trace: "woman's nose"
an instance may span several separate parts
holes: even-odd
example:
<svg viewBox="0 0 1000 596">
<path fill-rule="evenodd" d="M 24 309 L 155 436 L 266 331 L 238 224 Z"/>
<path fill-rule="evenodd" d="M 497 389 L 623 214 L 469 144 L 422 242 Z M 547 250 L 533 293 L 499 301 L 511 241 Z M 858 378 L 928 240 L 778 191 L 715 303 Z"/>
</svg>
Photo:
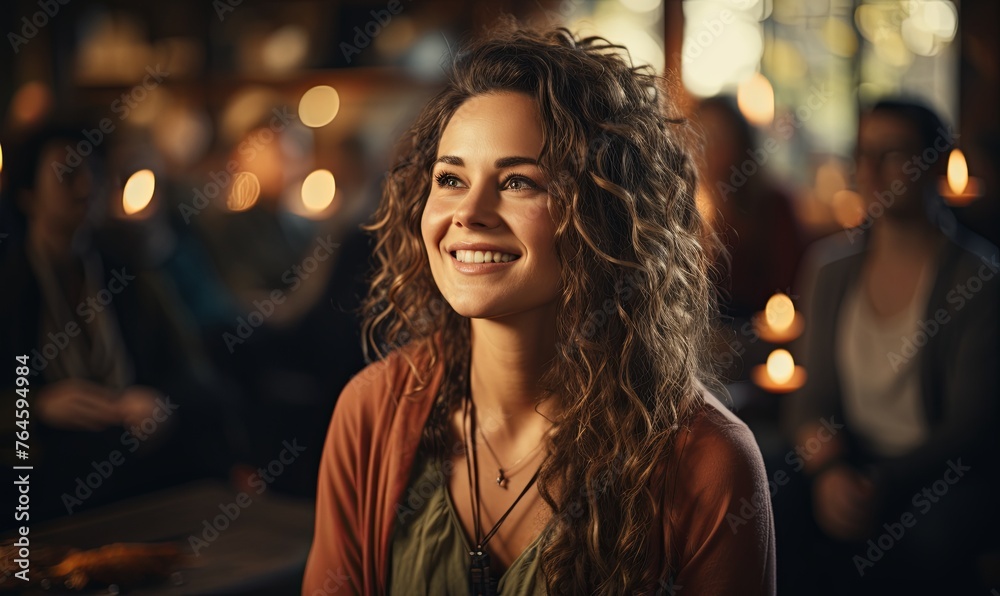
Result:
<svg viewBox="0 0 1000 596">
<path fill-rule="evenodd" d="M 459 227 L 491 229 L 500 224 L 500 218 L 497 209 L 500 197 L 496 189 L 485 183 L 471 185 L 472 186 L 456 207 L 453 217 L 453 224 Z"/>
</svg>

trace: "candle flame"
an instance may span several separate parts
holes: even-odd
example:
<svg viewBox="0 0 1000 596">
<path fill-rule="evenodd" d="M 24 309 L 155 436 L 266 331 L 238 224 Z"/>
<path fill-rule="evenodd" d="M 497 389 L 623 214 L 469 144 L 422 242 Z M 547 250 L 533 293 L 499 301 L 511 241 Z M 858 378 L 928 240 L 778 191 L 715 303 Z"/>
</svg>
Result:
<svg viewBox="0 0 1000 596">
<path fill-rule="evenodd" d="M 959 195 L 963 194 L 967 188 L 969 180 L 967 163 L 962 151 L 956 148 L 950 154 L 947 167 L 947 179 L 949 187 L 954 194 Z"/>
<path fill-rule="evenodd" d="M 768 301 L 765 308 L 765 318 L 769 327 L 776 332 L 780 333 L 789 329 L 793 323 L 795 314 L 794 306 L 791 299 L 786 295 L 781 292 L 772 296 Z"/>
<path fill-rule="evenodd" d="M 126 183 L 123 192 L 122 199 L 123 209 L 126 215 L 132 215 L 137 213 L 147 207 L 151 200 L 155 189 L 155 175 L 150 169 L 143 169 L 132 174 Z"/>
<path fill-rule="evenodd" d="M 787 350 L 779 349 L 774 351 L 767 357 L 766 368 L 768 375 L 772 381 L 779 385 L 785 384 L 793 377 L 795 369 L 795 364 L 792 356 Z"/>
</svg>

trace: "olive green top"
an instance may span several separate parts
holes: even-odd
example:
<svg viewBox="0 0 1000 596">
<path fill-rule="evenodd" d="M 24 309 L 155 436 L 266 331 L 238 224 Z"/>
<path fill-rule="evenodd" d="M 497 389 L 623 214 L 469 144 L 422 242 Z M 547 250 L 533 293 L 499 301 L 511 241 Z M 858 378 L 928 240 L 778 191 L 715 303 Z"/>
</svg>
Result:
<svg viewBox="0 0 1000 596">
<path fill-rule="evenodd" d="M 448 491 L 440 460 L 418 455 L 414 463 L 415 473 L 397 508 L 397 518 L 391 546 L 389 587 L 391 594 L 469 595 L 469 579 L 470 546 Z M 513 596 L 546 594 L 538 564 L 537 555 L 541 534 L 512 563 L 498 581 L 498 594 Z"/>
</svg>

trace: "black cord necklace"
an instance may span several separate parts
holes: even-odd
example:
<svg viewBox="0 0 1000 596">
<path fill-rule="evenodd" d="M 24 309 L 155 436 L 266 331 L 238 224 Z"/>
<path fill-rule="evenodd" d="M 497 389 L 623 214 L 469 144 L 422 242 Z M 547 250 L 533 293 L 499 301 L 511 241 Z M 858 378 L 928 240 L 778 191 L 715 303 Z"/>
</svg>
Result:
<svg viewBox="0 0 1000 596">
<path fill-rule="evenodd" d="M 490 568 L 490 559 L 485 547 L 517 504 L 535 482 L 539 474 L 539 467 L 518 496 L 489 532 L 482 536 L 478 466 L 475 436 L 476 417 L 474 404 L 471 397 L 471 379 L 467 379 L 467 389 L 463 407 L 463 443 L 465 443 L 465 455 L 469 477 L 474 532 L 476 544 L 470 552 L 470 565 L 469 572 L 470 592 L 471 596 L 494 596 L 497 592 L 497 580 L 491 577 Z M 471 365 L 467 375 L 471 378 Z M 466 425 L 470 428 L 466 434 Z"/>
</svg>

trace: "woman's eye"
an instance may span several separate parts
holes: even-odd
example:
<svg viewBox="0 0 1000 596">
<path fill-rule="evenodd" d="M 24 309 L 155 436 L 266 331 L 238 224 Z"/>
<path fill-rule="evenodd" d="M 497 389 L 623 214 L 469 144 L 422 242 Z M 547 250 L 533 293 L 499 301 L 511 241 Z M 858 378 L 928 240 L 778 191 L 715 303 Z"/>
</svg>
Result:
<svg viewBox="0 0 1000 596">
<path fill-rule="evenodd" d="M 452 174 L 446 173 L 440 173 L 435 178 L 438 186 L 443 187 L 457 188 L 461 187 L 461 181 L 457 177 Z"/>
<path fill-rule="evenodd" d="M 530 190 L 538 188 L 536 184 L 531 180 L 522 176 L 512 175 L 505 180 L 503 187 L 512 190 L 517 191 Z"/>
</svg>

